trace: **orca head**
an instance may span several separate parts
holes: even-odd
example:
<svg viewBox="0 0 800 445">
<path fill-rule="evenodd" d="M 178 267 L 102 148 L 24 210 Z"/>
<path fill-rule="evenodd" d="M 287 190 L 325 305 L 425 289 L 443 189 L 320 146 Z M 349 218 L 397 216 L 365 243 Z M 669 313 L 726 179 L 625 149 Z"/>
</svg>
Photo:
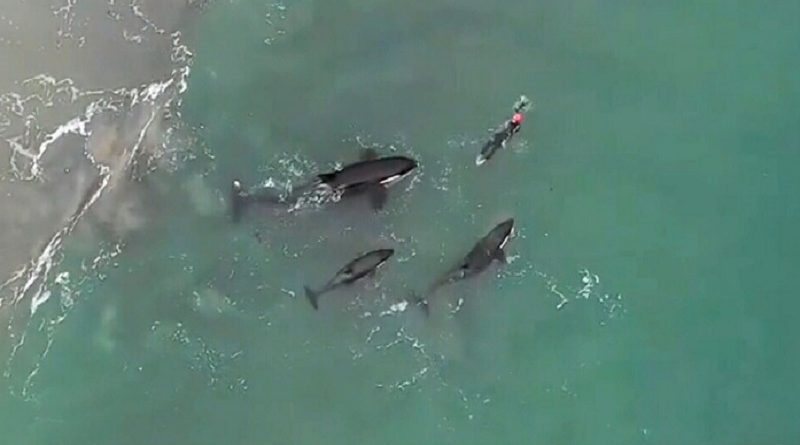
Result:
<svg viewBox="0 0 800 445">
<path fill-rule="evenodd" d="M 382 263 L 388 260 L 394 253 L 394 249 L 381 249 L 376 251 L 376 253 L 380 259 L 381 264 Z"/>
<path fill-rule="evenodd" d="M 514 223 L 514 218 L 510 218 L 498 224 L 493 231 L 493 235 L 497 236 L 501 241 L 498 248 L 503 249 L 512 235 L 513 235 Z"/>
<path fill-rule="evenodd" d="M 388 187 L 402 180 L 417 168 L 418 164 L 416 160 L 406 157 L 401 156 L 393 159 L 395 169 L 391 174 L 380 180 L 380 184 L 386 187 Z"/>
</svg>

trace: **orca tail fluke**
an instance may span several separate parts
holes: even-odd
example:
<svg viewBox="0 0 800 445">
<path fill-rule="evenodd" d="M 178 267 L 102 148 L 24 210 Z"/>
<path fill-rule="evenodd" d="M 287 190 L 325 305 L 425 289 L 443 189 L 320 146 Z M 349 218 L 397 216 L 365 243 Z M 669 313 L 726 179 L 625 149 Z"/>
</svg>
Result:
<svg viewBox="0 0 800 445">
<path fill-rule="evenodd" d="M 377 211 L 382 210 L 388 198 L 388 193 L 385 187 L 381 186 L 375 186 L 370 189 L 369 194 L 370 202 L 373 210 Z"/>
<path fill-rule="evenodd" d="M 316 310 L 318 309 L 318 301 L 320 294 L 320 292 L 315 291 L 308 287 L 309 286 L 304 286 L 305 294 L 313 308 Z"/>
<path fill-rule="evenodd" d="M 235 222 L 239 222 L 247 202 L 248 195 L 240 181 L 234 180 L 231 184 L 231 210 L 232 220 Z"/>
</svg>

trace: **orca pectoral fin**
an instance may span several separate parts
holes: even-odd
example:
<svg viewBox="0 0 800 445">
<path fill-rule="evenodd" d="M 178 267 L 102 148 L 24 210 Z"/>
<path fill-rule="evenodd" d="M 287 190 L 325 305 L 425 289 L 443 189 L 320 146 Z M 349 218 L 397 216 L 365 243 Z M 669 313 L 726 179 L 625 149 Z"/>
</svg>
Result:
<svg viewBox="0 0 800 445">
<path fill-rule="evenodd" d="M 369 191 L 369 196 L 371 205 L 374 210 L 381 210 L 384 206 L 388 198 L 388 191 L 385 187 L 381 186 L 374 186 Z"/>
<path fill-rule="evenodd" d="M 315 291 L 308 287 L 309 286 L 304 286 L 305 294 L 313 308 L 316 310 L 318 309 L 318 301 L 320 294 L 320 292 Z"/>
<path fill-rule="evenodd" d="M 508 263 L 507 257 L 505 253 L 502 249 L 497 249 L 494 256 L 495 259 L 504 264 Z"/>
<path fill-rule="evenodd" d="M 376 150 L 372 148 L 366 148 L 361 151 L 360 156 L 360 160 L 365 161 L 376 159 L 378 158 L 378 154 Z"/>
</svg>

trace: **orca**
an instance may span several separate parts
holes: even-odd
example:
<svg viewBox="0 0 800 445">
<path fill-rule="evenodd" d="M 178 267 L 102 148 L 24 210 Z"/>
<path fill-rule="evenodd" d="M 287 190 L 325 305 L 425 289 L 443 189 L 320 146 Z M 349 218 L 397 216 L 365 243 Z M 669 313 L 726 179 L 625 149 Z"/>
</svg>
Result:
<svg viewBox="0 0 800 445">
<path fill-rule="evenodd" d="M 378 249 L 366 253 L 352 260 L 343 267 L 320 289 L 314 290 L 307 286 L 304 287 L 306 295 L 314 309 L 318 309 L 318 301 L 320 296 L 342 286 L 351 284 L 367 276 L 372 274 L 394 254 L 394 249 Z"/>
</svg>

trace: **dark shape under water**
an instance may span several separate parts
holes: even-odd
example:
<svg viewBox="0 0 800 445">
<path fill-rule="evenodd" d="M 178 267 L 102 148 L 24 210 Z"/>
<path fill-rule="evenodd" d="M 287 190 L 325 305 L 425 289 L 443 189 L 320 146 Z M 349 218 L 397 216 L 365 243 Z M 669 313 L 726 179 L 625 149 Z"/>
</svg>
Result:
<svg viewBox="0 0 800 445">
<path fill-rule="evenodd" d="M 262 189 L 252 193 L 246 190 L 239 180 L 233 180 L 231 184 L 230 198 L 231 202 L 231 212 L 233 221 L 238 222 L 241 218 L 248 207 L 253 204 L 267 204 L 272 205 L 283 204 L 282 200 L 278 194 L 272 192 L 268 189 Z"/>
<path fill-rule="evenodd" d="M 380 249 L 366 253 L 351 261 L 338 271 L 330 281 L 323 287 L 317 290 L 313 290 L 306 286 L 305 291 L 306 295 L 314 309 L 318 309 L 318 300 L 320 296 L 341 286 L 351 284 L 360 279 L 375 272 L 377 268 L 387 261 L 394 253 L 394 249 Z"/>
</svg>

